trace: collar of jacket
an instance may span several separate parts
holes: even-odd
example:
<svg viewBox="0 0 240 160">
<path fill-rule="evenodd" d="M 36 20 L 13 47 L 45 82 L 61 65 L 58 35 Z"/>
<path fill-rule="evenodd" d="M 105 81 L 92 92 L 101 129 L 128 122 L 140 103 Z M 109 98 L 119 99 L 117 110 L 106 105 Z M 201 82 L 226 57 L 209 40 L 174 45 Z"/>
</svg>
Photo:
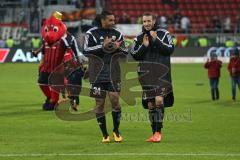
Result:
<svg viewBox="0 0 240 160">
<path fill-rule="evenodd" d="M 151 30 L 147 31 L 144 27 L 143 25 L 142 28 L 142 32 L 145 34 L 149 34 L 150 31 L 156 31 L 158 29 L 158 25 L 156 23 Z"/>
<path fill-rule="evenodd" d="M 113 30 L 113 28 L 105 28 L 101 27 L 99 28 L 103 31 L 107 31 L 108 32 Z"/>
</svg>

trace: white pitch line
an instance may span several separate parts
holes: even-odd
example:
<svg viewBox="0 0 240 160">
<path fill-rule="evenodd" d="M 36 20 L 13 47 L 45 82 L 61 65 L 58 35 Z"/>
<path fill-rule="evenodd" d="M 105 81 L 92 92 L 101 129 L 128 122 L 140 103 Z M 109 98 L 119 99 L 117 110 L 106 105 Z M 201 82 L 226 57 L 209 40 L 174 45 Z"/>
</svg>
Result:
<svg viewBox="0 0 240 160">
<path fill-rule="evenodd" d="M 32 154 L 25 153 L 23 154 L 0 154 L 0 157 L 46 157 L 65 156 L 194 156 L 198 157 L 198 156 L 223 157 L 240 157 L 240 153 L 219 153 L 88 153 L 49 153 L 32 153 Z"/>
</svg>

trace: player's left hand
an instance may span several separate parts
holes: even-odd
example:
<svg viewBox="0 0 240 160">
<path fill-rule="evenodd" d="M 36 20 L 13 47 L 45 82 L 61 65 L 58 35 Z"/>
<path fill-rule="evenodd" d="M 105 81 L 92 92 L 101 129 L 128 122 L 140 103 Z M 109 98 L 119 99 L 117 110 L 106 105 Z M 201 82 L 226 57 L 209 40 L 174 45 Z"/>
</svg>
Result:
<svg viewBox="0 0 240 160">
<path fill-rule="evenodd" d="M 109 38 L 108 36 L 104 39 L 103 43 L 103 47 L 106 48 L 107 48 L 112 41 L 112 38 Z"/>
<path fill-rule="evenodd" d="M 164 100 L 163 96 L 156 96 L 155 98 L 155 102 L 157 106 L 159 106 L 163 105 L 163 100 Z"/>
<path fill-rule="evenodd" d="M 122 42 L 123 41 L 115 41 L 114 44 L 115 42 L 114 48 L 115 50 L 119 49 Z"/>
<path fill-rule="evenodd" d="M 157 37 L 157 32 L 155 31 L 150 31 L 150 34 L 153 39 L 153 41 L 155 41 Z"/>
<path fill-rule="evenodd" d="M 106 44 L 105 44 L 104 48 L 105 52 L 109 53 L 113 53 L 118 49 L 119 49 L 122 42 L 120 41 L 115 41 L 111 40 L 111 42 L 110 42 Z"/>
<path fill-rule="evenodd" d="M 32 49 L 31 54 L 35 57 L 37 57 L 38 54 L 37 51 L 33 51 Z"/>
</svg>

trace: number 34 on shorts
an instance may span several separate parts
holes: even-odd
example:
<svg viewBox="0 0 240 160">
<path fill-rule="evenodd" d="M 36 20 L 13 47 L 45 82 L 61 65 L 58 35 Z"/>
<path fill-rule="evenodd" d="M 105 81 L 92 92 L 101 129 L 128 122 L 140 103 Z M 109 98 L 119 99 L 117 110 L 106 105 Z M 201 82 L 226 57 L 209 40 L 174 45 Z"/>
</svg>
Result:
<svg viewBox="0 0 240 160">
<path fill-rule="evenodd" d="M 106 92 L 102 87 L 97 85 L 91 84 L 90 95 L 90 97 L 97 98 L 105 98 L 106 96 Z"/>
</svg>

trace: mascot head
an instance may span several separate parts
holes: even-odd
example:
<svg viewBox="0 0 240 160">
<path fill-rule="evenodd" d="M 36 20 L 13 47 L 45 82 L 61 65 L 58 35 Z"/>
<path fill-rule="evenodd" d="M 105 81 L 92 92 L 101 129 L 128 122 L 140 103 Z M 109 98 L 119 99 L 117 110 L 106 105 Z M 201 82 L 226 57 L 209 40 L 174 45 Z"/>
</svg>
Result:
<svg viewBox="0 0 240 160">
<path fill-rule="evenodd" d="M 43 38 L 45 42 L 46 42 L 51 45 L 52 44 L 56 42 L 61 39 L 62 35 L 63 37 L 67 30 L 67 29 L 65 25 L 62 21 L 62 14 L 59 12 L 55 11 L 49 18 L 44 21 L 41 32 Z"/>
</svg>

